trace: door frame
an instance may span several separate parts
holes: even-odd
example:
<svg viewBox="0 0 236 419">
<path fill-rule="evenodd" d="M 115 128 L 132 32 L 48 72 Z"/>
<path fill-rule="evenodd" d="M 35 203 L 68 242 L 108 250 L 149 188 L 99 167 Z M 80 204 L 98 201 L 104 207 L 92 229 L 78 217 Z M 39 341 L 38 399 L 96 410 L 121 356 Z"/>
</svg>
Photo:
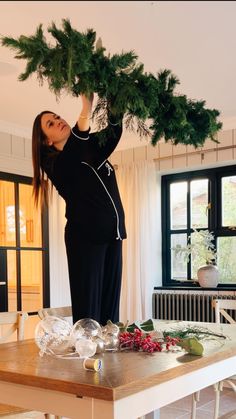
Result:
<svg viewBox="0 0 236 419">
<path fill-rule="evenodd" d="M 20 236 L 19 213 L 19 184 L 23 184 L 32 185 L 32 177 L 25 176 L 2 172 L 0 170 L 0 180 L 9 181 L 14 183 L 15 199 L 15 211 L 16 233 L 16 246 L 0 246 L 0 250 L 2 254 L 7 253 L 7 250 L 16 250 L 16 271 L 17 279 L 16 277 L 17 285 L 17 310 L 22 310 L 21 287 L 20 256 L 21 247 L 20 244 Z M 42 297 L 43 301 L 42 303 L 43 307 L 50 307 L 50 284 L 49 261 L 49 220 L 48 209 L 45 205 L 41 211 L 42 242 L 42 247 L 29 247 L 21 246 L 25 250 L 42 250 L 42 285 L 43 293 Z M 3 297 L 5 291 L 6 302 L 3 298 L 3 307 L 0 307 L 0 311 L 8 311 L 8 303 L 7 280 L 7 267 L 5 267 L 4 275 L 6 280 L 6 286 L 2 285 L 0 289 L 0 293 Z M 32 315 L 37 314 L 37 312 L 28 312 Z M 2 291 L 3 286 L 6 289 Z M 3 264 L 2 270 L 4 268 Z"/>
</svg>

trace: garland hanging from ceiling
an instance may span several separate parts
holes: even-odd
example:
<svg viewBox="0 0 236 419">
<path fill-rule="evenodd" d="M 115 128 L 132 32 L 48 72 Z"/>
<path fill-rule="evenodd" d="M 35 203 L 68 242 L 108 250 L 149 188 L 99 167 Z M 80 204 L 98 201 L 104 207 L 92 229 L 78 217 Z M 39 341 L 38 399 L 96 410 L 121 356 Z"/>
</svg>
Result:
<svg viewBox="0 0 236 419">
<path fill-rule="evenodd" d="M 175 93 L 175 89 L 179 82 L 178 78 L 169 70 L 165 69 L 155 74 L 144 72 L 144 64 L 137 62 L 138 58 L 134 51 L 124 52 L 120 54 L 105 55 L 106 50 L 102 45 L 99 39 L 96 43 L 96 33 L 92 28 L 83 33 L 71 27 L 70 19 L 62 19 L 62 30 L 53 23 L 48 27 L 48 31 L 55 40 L 54 46 L 46 41 L 41 23 L 36 30 L 35 35 L 31 36 L 22 35 L 17 39 L 10 37 L 1 37 L 2 45 L 17 51 L 15 58 L 27 60 L 25 71 L 19 75 L 19 81 L 25 81 L 35 72 L 40 83 L 47 81 L 50 90 L 59 98 L 64 91 L 76 97 L 83 93 L 88 95 L 92 92 L 97 93 L 98 99 L 93 114 L 93 118 L 99 129 L 105 128 L 109 114 L 117 118 L 124 115 L 124 122 L 126 129 L 136 132 L 140 137 L 149 137 L 152 145 L 156 145 L 161 138 L 175 145 L 179 143 L 196 147 L 202 146 L 207 139 L 217 142 L 216 135 L 223 125 L 216 119 L 220 114 L 219 110 L 206 108 L 204 99 L 199 101 L 190 99 L 184 95 Z"/>
</svg>

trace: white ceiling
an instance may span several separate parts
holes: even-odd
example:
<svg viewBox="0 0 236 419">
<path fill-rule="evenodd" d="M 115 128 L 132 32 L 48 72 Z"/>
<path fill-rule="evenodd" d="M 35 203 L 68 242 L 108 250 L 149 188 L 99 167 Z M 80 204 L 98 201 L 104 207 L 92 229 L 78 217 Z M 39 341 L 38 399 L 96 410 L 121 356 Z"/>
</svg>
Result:
<svg viewBox="0 0 236 419">
<path fill-rule="evenodd" d="M 145 71 L 156 73 L 161 69 L 168 68 L 179 78 L 180 84 L 176 90 L 192 99 L 205 99 L 207 107 L 218 109 L 221 113 L 220 117 L 224 129 L 236 127 L 236 90 L 235 86 L 236 66 L 236 1 L 230 1 L 0 1 L 0 35 L 18 37 L 23 34 L 27 36 L 34 34 L 37 26 L 42 22 L 46 37 L 53 42 L 46 28 L 54 21 L 59 27 L 63 18 L 69 18 L 73 27 L 80 31 L 92 28 L 102 40 L 107 53 L 111 54 L 134 50 L 139 57 L 138 61 L 144 64 Z M 58 103 L 46 84 L 40 87 L 35 75 L 24 82 L 18 82 L 17 77 L 25 68 L 26 61 L 14 59 L 15 52 L 5 47 L 0 46 L 0 69 L 0 130 L 25 136 L 30 138 L 32 123 L 37 113 L 45 109 L 50 109 L 61 115 L 71 124 L 75 122 L 80 109 L 80 100 L 66 95 Z M 146 144 L 127 132 L 122 138 L 119 149 Z"/>
</svg>

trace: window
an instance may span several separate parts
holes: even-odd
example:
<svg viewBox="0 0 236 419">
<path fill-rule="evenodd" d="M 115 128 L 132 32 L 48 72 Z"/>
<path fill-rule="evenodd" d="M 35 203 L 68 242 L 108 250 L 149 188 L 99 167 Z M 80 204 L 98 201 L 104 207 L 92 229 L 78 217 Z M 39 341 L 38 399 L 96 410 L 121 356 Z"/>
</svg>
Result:
<svg viewBox="0 0 236 419">
<path fill-rule="evenodd" d="M 191 172 L 180 173 L 171 175 L 166 175 L 162 177 L 162 240 L 163 252 L 162 256 L 163 270 L 163 286 L 194 286 L 197 278 L 196 274 L 199 266 L 205 264 L 201 258 L 197 257 L 193 260 L 191 257 L 187 260 L 183 258 L 177 257 L 171 249 L 178 244 L 186 245 L 189 237 L 192 243 L 194 242 L 194 230 L 205 230 L 207 229 L 213 233 L 215 240 L 215 246 L 218 254 L 217 263 L 220 272 L 219 287 L 236 287 L 236 173 L 236 166 L 230 166 Z"/>
<path fill-rule="evenodd" d="M 0 311 L 9 311 L 22 310 L 33 313 L 36 312 L 45 305 L 49 306 L 49 274 L 48 251 L 48 229 L 47 212 L 45 209 L 42 214 L 40 209 L 36 209 L 32 197 L 32 179 L 27 177 L 0 173 L 0 274 L 1 278 L 0 285 Z"/>
</svg>

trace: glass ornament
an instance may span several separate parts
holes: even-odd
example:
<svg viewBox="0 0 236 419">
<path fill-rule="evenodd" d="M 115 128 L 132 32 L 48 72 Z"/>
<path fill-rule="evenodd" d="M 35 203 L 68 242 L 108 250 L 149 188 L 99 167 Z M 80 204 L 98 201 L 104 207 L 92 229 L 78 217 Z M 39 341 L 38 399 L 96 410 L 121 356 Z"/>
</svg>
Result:
<svg viewBox="0 0 236 419">
<path fill-rule="evenodd" d="M 99 337 L 100 336 L 96 336 L 92 338 L 93 342 L 95 342 L 97 345 L 96 352 L 97 354 L 100 353 L 104 352 L 105 348 L 105 344 L 104 339 Z"/>
<path fill-rule="evenodd" d="M 118 350 L 119 346 L 119 337 L 111 334 L 107 334 L 103 336 L 104 342 L 105 351 L 114 351 Z"/>
<path fill-rule="evenodd" d="M 102 333 L 106 335 L 106 334 L 110 334 L 116 336 L 118 336 L 120 330 L 118 326 L 110 321 L 108 321 L 106 325 L 102 327 Z"/>
<path fill-rule="evenodd" d="M 102 331 L 100 324 L 96 321 L 92 319 L 88 318 L 84 318 L 77 321 L 74 325 L 72 329 L 72 335 L 76 335 L 78 330 L 80 331 L 81 329 L 81 327 L 84 331 L 84 336 L 88 338 L 101 335 Z"/>
<path fill-rule="evenodd" d="M 35 341 L 40 350 L 39 355 L 43 356 L 44 353 L 51 354 L 63 354 L 69 350 L 70 342 L 71 326 L 64 318 L 53 316 L 48 316 L 43 319 L 36 325 L 35 332 Z"/>
<path fill-rule="evenodd" d="M 75 348 L 76 341 L 82 338 L 83 337 L 85 337 L 85 332 L 83 328 L 79 324 L 75 323 L 75 324 L 72 328 L 71 332 L 70 339 L 71 346 Z"/>
<path fill-rule="evenodd" d="M 87 358 L 91 357 L 96 353 L 97 345 L 97 344 L 90 339 L 88 338 L 82 337 L 82 338 L 76 341 L 75 346 L 76 352 L 78 352 L 81 358 Z"/>
</svg>

